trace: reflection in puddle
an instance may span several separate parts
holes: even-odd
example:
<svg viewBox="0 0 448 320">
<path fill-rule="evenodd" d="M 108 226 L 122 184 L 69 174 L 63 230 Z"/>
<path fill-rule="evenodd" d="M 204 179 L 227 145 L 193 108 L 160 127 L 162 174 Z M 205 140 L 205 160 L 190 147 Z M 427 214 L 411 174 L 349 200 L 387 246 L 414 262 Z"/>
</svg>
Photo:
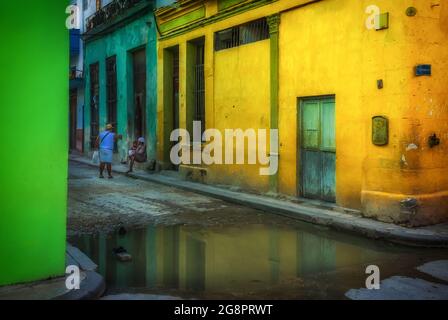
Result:
<svg viewBox="0 0 448 320">
<path fill-rule="evenodd" d="M 93 259 L 99 266 L 99 271 L 105 278 L 109 290 L 126 292 L 132 289 L 141 292 L 172 292 L 186 297 L 283 298 L 343 298 L 343 294 L 349 289 L 362 287 L 366 281 L 365 268 L 372 263 L 381 267 L 382 277 L 397 274 L 412 273 L 415 267 L 424 261 L 439 258 L 447 258 L 446 250 L 418 249 L 400 247 L 364 239 L 344 235 L 306 225 L 298 227 L 285 227 L 258 225 L 250 225 L 242 227 L 203 228 L 188 226 L 150 226 L 145 229 L 135 230 L 124 235 L 119 234 L 75 237 L 70 241 Z M 124 263 L 117 260 L 113 253 L 114 248 L 124 247 L 133 257 L 132 262 Z"/>
</svg>

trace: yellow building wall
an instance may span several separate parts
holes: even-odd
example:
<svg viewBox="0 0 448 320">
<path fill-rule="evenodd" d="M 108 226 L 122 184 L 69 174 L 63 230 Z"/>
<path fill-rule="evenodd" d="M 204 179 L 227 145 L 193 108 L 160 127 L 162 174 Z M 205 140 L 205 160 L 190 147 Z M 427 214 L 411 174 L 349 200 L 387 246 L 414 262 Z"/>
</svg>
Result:
<svg viewBox="0 0 448 320">
<path fill-rule="evenodd" d="M 336 176 L 337 204 L 346 207 L 362 209 L 365 215 L 373 216 L 385 221 L 404 222 L 416 225 L 436 222 L 447 219 L 448 204 L 447 199 L 448 181 L 446 157 L 447 145 L 443 140 L 448 136 L 447 83 L 448 40 L 440 18 L 442 10 L 440 6 L 432 6 L 426 1 L 376 1 L 382 12 L 390 12 L 390 28 L 382 31 L 368 30 L 365 26 L 367 15 L 364 11 L 371 1 L 328 0 L 282 14 L 280 30 L 280 192 L 295 195 L 297 186 L 296 172 L 297 150 L 297 97 L 333 94 L 336 96 L 336 143 L 337 153 Z M 380 147 L 374 146 L 371 141 L 371 117 L 381 115 L 388 117 L 390 122 L 390 140 L 388 146 Z M 408 197 L 414 197 L 421 203 L 415 217 L 403 214 L 400 208 L 400 201 Z M 433 72 L 432 77 L 415 77 L 413 73 L 416 64 L 432 64 Z M 442 139 L 441 145 L 432 149 L 428 147 L 427 138 L 434 132 Z M 417 16 L 409 17 L 404 13 L 410 5 L 417 7 Z M 376 82 L 379 78 L 384 80 L 384 90 L 377 89 Z M 418 146 L 415 151 L 412 144 Z"/>
<path fill-rule="evenodd" d="M 174 45 L 180 45 L 180 101 L 181 127 L 186 127 L 186 42 L 204 35 L 206 40 L 205 67 L 207 128 L 269 128 L 269 40 L 217 52 L 213 51 L 213 37 L 215 32 L 253 20 L 281 12 L 279 39 L 279 117 L 280 149 L 278 185 L 279 193 L 297 196 L 298 184 L 297 101 L 301 97 L 335 94 L 336 100 L 336 191 L 337 205 L 362 210 L 364 215 L 377 218 L 384 221 L 419 225 L 435 223 L 448 219 L 448 176 L 447 172 L 448 104 L 448 4 L 442 1 L 411 0 L 405 1 L 378 0 L 374 2 L 382 11 L 390 13 L 390 27 L 380 31 L 369 30 L 364 26 L 367 18 L 366 8 L 373 3 L 367 0 L 326 0 L 313 3 L 306 1 L 279 0 L 270 4 L 212 23 L 177 36 L 159 40 L 159 83 L 163 83 L 163 50 Z M 214 166 L 208 168 L 206 183 L 228 183 L 263 192 L 268 189 L 268 179 L 259 175 L 257 166 Z M 378 115 L 386 116 L 389 120 L 389 145 L 381 147 L 374 146 L 371 141 L 371 118 Z M 416 77 L 413 70 L 417 64 L 431 64 L 433 69 L 432 77 Z M 400 208 L 400 201 L 409 197 L 417 200 L 419 205 L 416 211 L 409 213 Z M 426 140 L 432 132 L 441 138 L 441 145 L 430 149 Z M 163 151 L 163 122 L 159 122 L 159 156 Z M 409 6 L 417 7 L 417 15 L 409 18 L 405 12 Z M 207 16 L 217 13 L 212 0 L 207 5 Z M 163 115 L 163 99 L 159 99 L 159 121 Z M 384 82 L 384 88 L 379 90 L 376 83 L 381 78 Z M 159 86 L 159 97 L 163 97 L 163 87 Z"/>
<path fill-rule="evenodd" d="M 187 70 L 186 48 L 189 41 L 205 37 L 205 77 L 206 99 L 206 127 L 219 129 L 224 134 L 223 129 L 270 129 L 270 41 L 266 40 L 216 52 L 214 50 L 214 36 L 215 32 L 271 15 L 287 8 L 310 2 L 306 0 L 283 0 L 248 11 L 168 39 L 161 39 L 158 43 L 158 83 L 163 83 L 164 77 L 163 59 L 164 50 L 178 45 L 180 58 L 180 128 L 186 128 L 187 102 L 186 86 Z M 225 184 L 234 185 L 249 190 L 264 192 L 269 192 L 269 176 L 259 176 L 260 165 L 245 165 L 217 165 L 207 166 L 207 177 L 203 182 L 213 184 Z M 164 102 L 162 98 L 164 94 L 163 86 L 158 86 L 158 159 L 162 160 L 167 147 L 165 143 Z M 205 1 L 207 18 L 217 13 L 216 1 Z M 193 167 L 188 165 L 187 170 Z"/>
<path fill-rule="evenodd" d="M 268 129 L 270 117 L 270 79 L 270 67 L 269 40 L 265 40 L 221 51 L 215 52 L 214 89 L 214 118 L 215 128 L 224 133 L 225 129 Z M 246 165 L 236 165 L 214 166 L 210 167 L 209 181 L 216 183 L 231 184 L 260 191 L 267 191 L 269 179 L 267 176 L 259 176 L 259 170 L 262 166 L 245 164 Z M 247 149 L 245 162 L 247 163 Z"/>
<path fill-rule="evenodd" d="M 366 49 L 363 39 L 366 30 L 363 24 L 366 18 L 362 1 L 327 0 L 323 2 L 282 14 L 280 26 L 280 88 L 279 92 L 280 168 L 280 192 L 297 196 L 298 185 L 297 172 L 298 155 L 297 128 L 298 97 L 303 97 L 336 94 L 336 134 L 337 156 L 336 178 L 337 201 L 338 205 L 354 208 L 361 208 L 360 193 L 362 182 L 362 164 L 365 154 L 365 139 L 368 121 L 362 95 L 362 90 L 364 73 L 360 69 Z M 376 90 L 374 77 L 371 87 Z M 345 2 L 345 6 L 341 6 L 341 2 Z M 384 78 L 378 74 L 377 78 Z"/>
</svg>

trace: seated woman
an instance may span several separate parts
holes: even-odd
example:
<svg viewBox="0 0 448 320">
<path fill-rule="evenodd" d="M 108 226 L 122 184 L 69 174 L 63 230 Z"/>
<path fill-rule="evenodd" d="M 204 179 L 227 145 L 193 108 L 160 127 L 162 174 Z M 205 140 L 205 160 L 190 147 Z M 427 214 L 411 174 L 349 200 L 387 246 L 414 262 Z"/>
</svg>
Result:
<svg viewBox="0 0 448 320">
<path fill-rule="evenodd" d="M 133 143 L 133 147 L 131 148 L 129 152 L 130 168 L 128 172 L 129 173 L 133 172 L 133 168 L 136 160 L 138 163 L 143 163 L 147 161 L 146 144 L 145 139 L 142 137 Z"/>
</svg>

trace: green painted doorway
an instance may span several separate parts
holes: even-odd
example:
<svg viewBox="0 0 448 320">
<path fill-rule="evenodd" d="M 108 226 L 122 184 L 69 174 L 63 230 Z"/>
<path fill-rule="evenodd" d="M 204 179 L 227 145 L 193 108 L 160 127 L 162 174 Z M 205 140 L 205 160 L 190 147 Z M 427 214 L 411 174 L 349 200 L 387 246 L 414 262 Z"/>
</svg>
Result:
<svg viewBox="0 0 448 320">
<path fill-rule="evenodd" d="M 299 164 L 300 180 L 299 193 L 302 197 L 327 201 L 332 202 L 336 202 L 336 173 L 335 175 L 336 161 L 335 124 L 335 97 L 327 97 L 308 98 L 299 100 L 299 119 L 300 133 Z"/>
<path fill-rule="evenodd" d="M 146 135 L 146 79 L 146 49 L 141 49 L 133 52 L 133 72 L 134 100 L 134 140 L 138 140 L 140 137 L 147 138 Z"/>
</svg>

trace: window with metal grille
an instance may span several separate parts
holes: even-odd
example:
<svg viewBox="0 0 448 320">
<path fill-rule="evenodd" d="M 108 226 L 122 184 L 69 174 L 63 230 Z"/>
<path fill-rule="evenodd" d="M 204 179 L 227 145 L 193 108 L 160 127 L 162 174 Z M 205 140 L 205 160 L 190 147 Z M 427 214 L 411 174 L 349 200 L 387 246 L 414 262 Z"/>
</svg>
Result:
<svg viewBox="0 0 448 320">
<path fill-rule="evenodd" d="M 107 115 L 108 123 L 112 124 L 117 129 L 117 83 L 116 60 L 116 56 L 112 56 L 106 60 L 106 83 L 107 105 Z M 117 142 L 115 144 L 115 152 L 118 152 Z"/>
<path fill-rule="evenodd" d="M 194 118 L 195 121 L 200 121 L 202 125 L 202 135 L 205 130 L 205 78 L 204 74 L 205 54 L 205 46 L 204 41 L 196 43 L 196 53 L 194 70 L 195 74 L 194 81 L 194 99 L 195 103 Z"/>
<path fill-rule="evenodd" d="M 90 65 L 90 106 L 91 112 L 90 127 L 91 125 L 90 132 L 90 144 L 92 149 L 94 149 L 96 140 L 99 135 L 99 62 L 94 64 Z"/>
<path fill-rule="evenodd" d="M 220 31 L 215 33 L 215 51 L 227 49 L 250 43 L 267 39 L 270 37 L 269 30 L 269 26 L 266 18 L 262 18 L 254 21 L 249 22 L 244 24 Z"/>
<path fill-rule="evenodd" d="M 172 78 L 172 84 L 173 88 L 172 92 L 173 104 L 173 129 L 178 129 L 179 127 L 179 88 L 180 90 L 179 83 L 180 80 L 179 75 L 179 70 L 180 72 L 179 65 L 179 47 L 176 47 L 172 52 L 173 55 L 172 60 L 173 67 Z"/>
</svg>

